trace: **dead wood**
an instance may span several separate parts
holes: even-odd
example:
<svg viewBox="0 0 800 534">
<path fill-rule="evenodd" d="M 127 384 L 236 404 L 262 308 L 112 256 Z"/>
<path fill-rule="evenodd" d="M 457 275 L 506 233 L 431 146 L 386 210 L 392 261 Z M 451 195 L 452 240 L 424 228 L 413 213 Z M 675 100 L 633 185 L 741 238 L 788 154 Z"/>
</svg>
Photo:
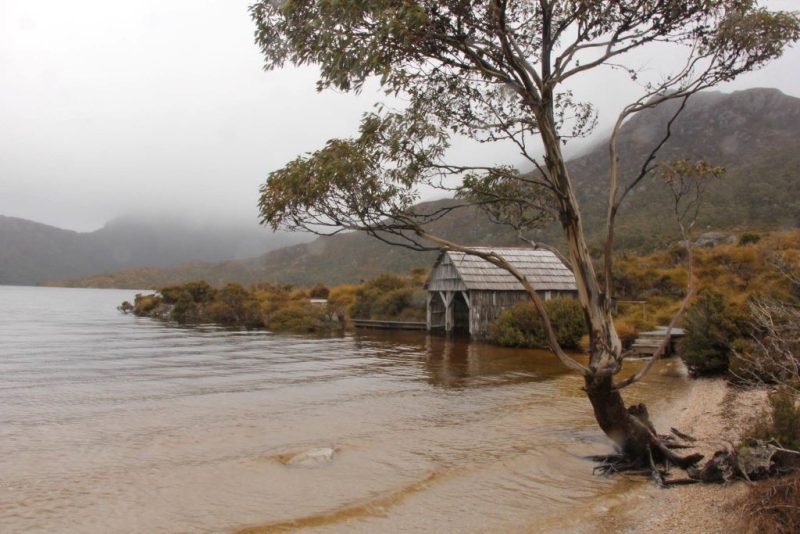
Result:
<svg viewBox="0 0 800 534">
<path fill-rule="evenodd" d="M 697 439 L 691 436 L 680 431 L 673 427 L 670 428 L 671 432 L 676 436 L 681 439 L 685 441 L 691 442 L 695 442 L 698 440 Z"/>
</svg>

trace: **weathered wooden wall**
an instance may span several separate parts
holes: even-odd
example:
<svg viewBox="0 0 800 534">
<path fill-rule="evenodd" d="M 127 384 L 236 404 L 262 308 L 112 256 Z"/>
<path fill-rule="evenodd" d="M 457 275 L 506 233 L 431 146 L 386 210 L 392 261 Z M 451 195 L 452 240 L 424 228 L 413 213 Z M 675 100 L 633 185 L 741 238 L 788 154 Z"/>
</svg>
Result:
<svg viewBox="0 0 800 534">
<path fill-rule="evenodd" d="M 461 291 L 467 289 L 464 283 L 461 279 L 456 269 L 450 260 L 449 256 L 445 255 L 442 259 L 441 263 L 436 266 L 430 274 L 427 289 L 430 291 Z"/>
<path fill-rule="evenodd" d="M 470 302 L 470 310 L 471 336 L 478 338 L 485 338 L 488 333 L 489 323 L 497 319 L 502 312 L 520 302 L 530 301 L 530 297 L 525 291 L 481 291 L 475 290 L 469 292 Z"/>
<path fill-rule="evenodd" d="M 429 325 L 429 329 L 443 329 L 445 325 L 445 305 L 437 292 L 429 292 L 428 317 Z"/>
</svg>

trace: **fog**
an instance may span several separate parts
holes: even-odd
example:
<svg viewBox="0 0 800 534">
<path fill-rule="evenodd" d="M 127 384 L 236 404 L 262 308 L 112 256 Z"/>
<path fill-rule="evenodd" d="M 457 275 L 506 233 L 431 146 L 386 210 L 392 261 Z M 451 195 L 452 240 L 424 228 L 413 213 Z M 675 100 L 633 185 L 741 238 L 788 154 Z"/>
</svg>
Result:
<svg viewBox="0 0 800 534">
<path fill-rule="evenodd" d="M 167 212 L 198 221 L 230 221 L 255 225 L 258 188 L 268 173 L 298 155 L 319 148 L 328 138 L 353 134 L 361 115 L 382 97 L 373 84 L 360 95 L 315 91 L 315 70 L 310 68 L 263 72 L 262 59 L 253 41 L 253 25 L 247 12 L 248 0 L 140 0 L 134 3 L 117 0 L 0 0 L 0 214 L 25 218 L 75 230 L 94 230 L 113 218 L 127 214 L 151 215 Z M 619 75 L 608 72 L 577 80 L 573 88 L 577 97 L 591 99 L 598 107 L 601 133 L 621 106 L 636 93 L 636 86 L 618 86 Z M 726 91 L 758 86 L 776 87 L 788 94 L 800 97 L 800 51 L 792 48 L 781 60 L 721 88 Z M 511 146 L 479 146 L 457 138 L 451 155 L 460 162 L 520 162 Z M 796 9 L 796 0 L 769 2 L 770 7 Z M 655 57 L 634 57 L 646 71 Z M 575 142 L 569 149 L 578 152 L 584 145 Z"/>
</svg>

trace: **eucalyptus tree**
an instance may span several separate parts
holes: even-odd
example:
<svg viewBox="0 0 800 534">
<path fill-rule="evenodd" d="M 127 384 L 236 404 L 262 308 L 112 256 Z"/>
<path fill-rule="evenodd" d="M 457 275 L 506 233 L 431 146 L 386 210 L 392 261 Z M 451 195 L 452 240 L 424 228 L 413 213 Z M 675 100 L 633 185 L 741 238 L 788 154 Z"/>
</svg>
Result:
<svg viewBox="0 0 800 534">
<path fill-rule="evenodd" d="M 625 380 L 614 380 L 623 367 L 623 348 L 612 321 L 614 232 L 616 217 L 633 190 L 663 165 L 656 156 L 670 134 L 671 125 L 692 95 L 766 64 L 799 38 L 800 26 L 797 14 L 768 10 L 753 0 L 368 0 L 263 0 L 250 7 L 266 69 L 277 69 L 287 64 L 318 66 L 317 88 L 359 92 L 369 80 L 377 80 L 386 93 L 405 103 L 396 110 L 384 105 L 365 115 L 354 138 L 331 140 L 316 152 L 300 156 L 270 175 L 262 187 L 259 205 L 263 223 L 276 227 L 334 232 L 358 229 L 391 243 L 415 249 L 443 246 L 476 254 L 514 274 L 526 288 L 542 317 L 551 350 L 567 367 L 581 375 L 598 424 L 632 464 L 665 460 L 687 467 L 700 459 L 676 457 L 659 438 L 641 407 L 627 408 L 619 391 L 642 378 L 643 371 Z M 421 187 L 449 188 L 457 178 L 459 197 L 485 208 L 492 217 L 524 231 L 552 219 L 561 225 L 567 246 L 566 259 L 574 272 L 589 334 L 589 360 L 585 366 L 560 348 L 534 285 L 500 256 L 483 253 L 428 233 L 426 223 L 444 216 L 453 206 L 435 209 L 417 206 Z M 567 139 L 590 135 L 597 121 L 593 103 L 576 99 L 571 90 L 576 79 L 596 74 L 600 69 L 615 69 L 640 91 L 618 116 L 607 144 L 611 162 L 606 177 L 607 208 L 603 262 L 596 268 L 589 253 L 576 188 L 565 160 L 563 145 Z M 676 111 L 659 140 L 643 158 L 639 172 L 621 177 L 617 141 L 622 125 L 634 115 L 668 101 L 677 101 Z M 449 141 L 454 133 L 485 143 L 512 143 L 534 171 L 525 173 L 506 165 L 466 166 L 448 160 Z M 697 191 L 697 181 L 667 165 L 673 193 Z M 649 62 L 660 66 L 657 78 L 635 68 L 635 58 L 647 53 L 665 55 Z M 676 214 L 686 214 L 697 202 L 676 194 Z M 685 161 L 684 170 L 704 167 Z"/>
</svg>

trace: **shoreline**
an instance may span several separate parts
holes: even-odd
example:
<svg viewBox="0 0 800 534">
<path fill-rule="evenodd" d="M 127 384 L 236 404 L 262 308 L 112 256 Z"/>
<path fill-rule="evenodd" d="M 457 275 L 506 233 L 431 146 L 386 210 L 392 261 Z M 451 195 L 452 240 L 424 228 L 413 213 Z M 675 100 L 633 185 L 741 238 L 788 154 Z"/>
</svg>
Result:
<svg viewBox="0 0 800 534">
<path fill-rule="evenodd" d="M 546 531 L 553 532 L 588 533 L 592 532 L 651 533 L 700 532 L 712 534 L 736 531 L 739 517 L 734 505 L 746 492 L 748 484 L 742 481 L 725 484 L 699 484 L 672 487 L 664 489 L 658 488 L 644 477 L 625 477 L 620 479 L 620 489 L 592 504 L 589 510 L 569 522 Z M 665 418 L 667 424 L 697 439 L 693 447 L 680 452 L 687 454 L 698 452 L 705 455 L 704 462 L 717 450 L 731 447 L 740 439 L 743 432 L 766 405 L 766 389 L 745 389 L 732 386 L 723 378 L 696 379 L 685 400 L 672 411 L 672 422 Z M 677 470 L 674 478 L 684 478 Z M 669 426 L 659 429 L 663 432 L 668 431 Z"/>
</svg>

